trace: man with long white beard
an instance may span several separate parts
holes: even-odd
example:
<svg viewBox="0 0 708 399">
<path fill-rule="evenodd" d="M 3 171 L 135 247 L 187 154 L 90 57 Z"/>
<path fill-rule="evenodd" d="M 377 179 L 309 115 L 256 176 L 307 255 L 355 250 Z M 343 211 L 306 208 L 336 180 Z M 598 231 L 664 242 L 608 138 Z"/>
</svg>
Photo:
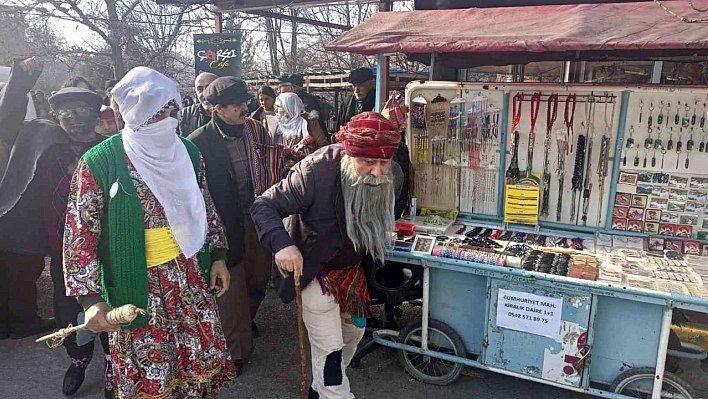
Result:
<svg viewBox="0 0 708 399">
<path fill-rule="evenodd" d="M 309 398 L 338 399 L 354 398 L 345 372 L 364 333 L 365 321 L 372 311 L 362 260 L 368 255 L 382 262 L 394 225 L 394 205 L 402 176 L 400 167 L 391 160 L 402 138 L 397 127 L 378 113 L 366 112 L 353 118 L 336 136 L 340 142 L 323 148 L 302 160 L 291 169 L 286 178 L 257 198 L 251 209 L 261 242 L 275 253 L 276 267 L 290 274 L 285 280 L 277 269 L 273 272 L 273 281 L 282 300 L 287 303 L 294 299 L 294 277 L 301 279 L 304 320 L 310 340 L 313 377 Z"/>
</svg>

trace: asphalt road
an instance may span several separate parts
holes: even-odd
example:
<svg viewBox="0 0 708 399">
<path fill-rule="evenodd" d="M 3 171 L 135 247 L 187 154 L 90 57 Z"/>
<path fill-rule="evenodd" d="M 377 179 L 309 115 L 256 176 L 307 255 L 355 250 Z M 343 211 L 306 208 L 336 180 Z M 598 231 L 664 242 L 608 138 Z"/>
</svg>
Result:
<svg viewBox="0 0 708 399">
<path fill-rule="evenodd" d="M 362 368 L 348 371 L 354 393 L 357 398 L 377 398 L 496 399 L 516 398 L 531 399 L 587 399 L 591 397 L 515 378 L 467 368 L 457 383 L 443 387 L 422 384 L 411 378 L 399 364 L 395 350 L 381 349 L 363 359 Z M 298 398 L 299 362 L 295 306 L 283 305 L 270 290 L 257 319 L 261 332 L 261 338 L 257 340 L 256 354 L 253 361 L 230 387 L 222 391 L 221 398 L 287 399 Z M 21 399 L 62 398 L 61 391 L 62 378 L 69 363 L 63 348 L 51 349 L 28 338 L 23 340 L 0 340 L 0 399 Z M 94 359 L 89 368 L 84 385 L 74 397 L 78 399 L 103 399 L 102 363 L 101 345 L 97 345 Z M 51 287 L 49 276 L 45 273 L 40 280 L 41 294 L 40 307 L 44 316 L 51 315 Z M 408 308 L 403 318 L 415 317 L 416 309 Z"/>
</svg>

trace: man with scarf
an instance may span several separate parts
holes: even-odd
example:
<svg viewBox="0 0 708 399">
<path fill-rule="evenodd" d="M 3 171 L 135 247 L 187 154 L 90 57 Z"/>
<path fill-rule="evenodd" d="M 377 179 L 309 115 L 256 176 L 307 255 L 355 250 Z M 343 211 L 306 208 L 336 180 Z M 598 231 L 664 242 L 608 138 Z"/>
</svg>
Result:
<svg viewBox="0 0 708 399">
<path fill-rule="evenodd" d="M 257 198 L 251 210 L 262 243 L 274 253 L 277 267 L 290 274 L 286 280 L 274 268 L 273 279 L 281 299 L 287 303 L 295 297 L 293 278 L 300 278 L 305 323 L 310 341 L 313 379 L 309 398 L 338 399 L 354 398 L 345 372 L 364 333 L 365 320 L 371 313 L 371 305 L 362 261 L 367 255 L 382 262 L 394 227 L 394 207 L 396 192 L 400 188 L 401 170 L 391 159 L 398 146 L 401 137 L 396 125 L 373 111 L 355 116 L 336 136 L 341 143 L 325 147 L 305 158 L 293 167 L 286 178 Z"/>
<path fill-rule="evenodd" d="M 193 132 L 197 129 L 207 124 L 211 119 L 211 109 L 212 105 L 207 102 L 204 95 L 206 89 L 218 76 L 212 73 L 204 72 L 198 75 L 195 80 L 194 87 L 198 102 L 190 106 L 183 109 L 179 127 L 180 134 L 185 137 L 189 136 Z"/>
<path fill-rule="evenodd" d="M 230 249 L 226 257 L 231 275 L 231 289 L 217 301 L 227 343 L 239 375 L 253 354 L 253 338 L 257 331 L 254 321 L 257 311 L 265 295 L 264 288 L 269 279 L 272 254 L 259 243 L 253 222 L 248 211 L 256 196 L 261 194 L 280 179 L 283 170 L 282 155 L 279 146 L 274 145 L 271 137 L 260 122 L 248 117 L 247 101 L 252 97 L 243 80 L 231 76 L 215 79 L 205 91 L 205 98 L 213 107 L 213 118 L 208 124 L 192 133 L 189 137 L 203 154 L 206 166 L 206 171 L 215 205 L 224 222 Z"/>
<path fill-rule="evenodd" d="M 376 99 L 376 91 L 374 88 L 374 77 L 370 68 L 359 68 L 352 71 L 349 76 L 349 82 L 352 87 L 352 93 L 347 96 L 340 106 L 337 117 L 337 127 L 345 126 L 350 121 L 352 117 L 361 113 L 374 110 Z"/>
<path fill-rule="evenodd" d="M 229 288 L 229 275 L 224 262 L 227 246 L 224 228 L 210 197 L 202 159 L 195 145 L 175 134 L 181 102 L 177 83 L 156 71 L 145 67 L 137 67 L 130 71 L 111 91 L 126 122 L 122 134 L 107 139 L 84 154 L 73 176 L 66 215 L 64 238 L 64 271 L 66 295 L 76 297 L 85 310 L 87 326 L 94 332 L 109 332 L 116 396 L 122 398 L 216 398 L 221 387 L 234 376 L 234 368 L 227 351 L 217 311 L 215 296 L 222 296 Z M 130 303 L 147 311 L 128 325 L 111 325 L 106 320 L 106 311 Z"/>
</svg>

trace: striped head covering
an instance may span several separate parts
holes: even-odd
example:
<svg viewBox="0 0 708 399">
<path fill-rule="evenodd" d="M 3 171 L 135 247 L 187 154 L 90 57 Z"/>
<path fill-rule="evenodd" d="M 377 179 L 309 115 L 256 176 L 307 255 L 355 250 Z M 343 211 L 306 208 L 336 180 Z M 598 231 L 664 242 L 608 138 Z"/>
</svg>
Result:
<svg viewBox="0 0 708 399">
<path fill-rule="evenodd" d="M 346 154 L 352 157 L 356 157 L 386 159 L 392 158 L 401 140 L 401 135 L 397 125 L 393 123 L 380 114 L 375 112 L 365 112 L 355 116 L 344 126 L 340 130 L 337 134 L 337 141 L 343 143 Z"/>
</svg>

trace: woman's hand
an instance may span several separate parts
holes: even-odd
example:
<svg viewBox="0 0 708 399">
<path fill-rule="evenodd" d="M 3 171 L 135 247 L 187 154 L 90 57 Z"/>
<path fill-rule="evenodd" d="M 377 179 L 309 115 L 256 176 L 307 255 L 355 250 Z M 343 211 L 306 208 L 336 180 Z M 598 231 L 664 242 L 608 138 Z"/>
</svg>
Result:
<svg viewBox="0 0 708 399">
<path fill-rule="evenodd" d="M 121 326 L 112 324 L 109 323 L 106 318 L 106 313 L 112 309 L 108 306 L 106 302 L 98 302 L 85 310 L 85 320 L 88 329 L 95 333 L 108 332 L 115 332 L 121 330 Z"/>
<path fill-rule="evenodd" d="M 210 274 L 210 290 L 218 290 L 215 294 L 217 298 L 221 296 L 228 290 L 230 283 L 230 274 L 227 268 L 225 261 L 219 260 L 212 263 Z"/>
</svg>

